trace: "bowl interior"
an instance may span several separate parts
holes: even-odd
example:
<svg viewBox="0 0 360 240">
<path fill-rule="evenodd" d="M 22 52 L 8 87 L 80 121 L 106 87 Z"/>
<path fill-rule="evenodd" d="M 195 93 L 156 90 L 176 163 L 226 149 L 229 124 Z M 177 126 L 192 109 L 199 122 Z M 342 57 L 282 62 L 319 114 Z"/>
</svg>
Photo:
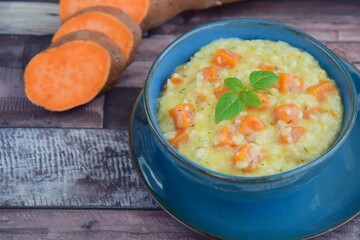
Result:
<svg viewBox="0 0 360 240">
<path fill-rule="evenodd" d="M 179 155 L 176 151 L 163 137 L 160 130 L 157 118 L 157 101 L 162 90 L 164 84 L 176 67 L 187 62 L 200 48 L 217 39 L 234 37 L 246 40 L 256 39 L 260 39 L 286 42 L 292 46 L 296 47 L 310 53 L 313 57 L 319 61 L 320 65 L 337 84 L 341 91 L 344 108 L 344 116 L 341 131 L 331 148 L 320 158 L 294 170 L 277 175 L 285 175 L 294 171 L 300 171 L 315 165 L 330 156 L 343 142 L 350 131 L 355 121 L 357 111 L 356 90 L 353 81 L 341 62 L 335 55 L 322 44 L 313 38 L 302 32 L 293 28 L 279 23 L 257 20 L 250 20 L 238 19 L 236 20 L 229 20 L 212 23 L 195 29 L 183 35 L 170 44 L 159 56 L 153 65 L 149 73 L 145 86 L 145 108 L 149 119 L 150 125 L 159 139 L 165 143 L 168 148 L 176 154 Z M 213 172 L 202 167 L 188 159 L 181 157 L 186 161 L 203 171 Z"/>
</svg>

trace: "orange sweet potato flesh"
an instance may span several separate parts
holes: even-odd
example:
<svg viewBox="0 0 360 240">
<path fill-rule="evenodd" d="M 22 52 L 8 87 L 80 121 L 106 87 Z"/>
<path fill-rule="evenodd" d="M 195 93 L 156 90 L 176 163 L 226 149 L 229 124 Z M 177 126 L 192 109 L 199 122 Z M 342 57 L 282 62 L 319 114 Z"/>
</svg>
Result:
<svg viewBox="0 0 360 240">
<path fill-rule="evenodd" d="M 182 130 L 192 125 L 194 119 L 193 118 L 194 108 L 192 104 L 188 103 L 183 103 L 176 105 L 174 108 L 170 109 L 169 110 L 169 114 L 173 120 L 176 129 Z"/>
<path fill-rule="evenodd" d="M 247 172 L 251 172 L 256 170 L 259 164 L 260 159 L 260 155 L 257 153 L 255 151 L 251 145 L 247 144 L 243 146 L 242 146 L 231 159 L 232 163 L 236 168 L 237 166 L 237 162 L 241 162 L 248 163 L 247 167 L 241 168 L 242 171 Z"/>
<path fill-rule="evenodd" d="M 101 32 L 114 41 L 124 54 L 127 60 L 131 59 L 134 55 L 141 41 L 141 29 L 134 20 L 121 10 L 111 7 L 92 7 L 90 8 L 84 9 L 78 12 L 65 22 L 58 30 L 53 37 L 52 42 L 56 41 L 63 36 L 70 33 L 83 30 L 89 30 Z"/>
<path fill-rule="evenodd" d="M 219 86 L 214 88 L 214 93 L 217 99 L 221 97 L 220 96 L 227 92 L 229 92 L 228 87 L 227 89 L 226 85 L 221 85 Z"/>
<path fill-rule="evenodd" d="M 101 92 L 102 93 L 109 91 L 118 81 L 122 72 L 123 72 L 126 66 L 126 60 L 124 55 L 113 41 L 104 34 L 103 33 L 87 30 L 76 32 L 65 35 L 56 41 L 57 42 L 52 43 L 50 47 L 59 47 L 64 44 L 71 41 L 78 40 L 91 41 L 95 42 L 99 44 L 107 50 L 110 55 L 111 59 L 111 67 L 109 75 L 108 80 Z"/>
<path fill-rule="evenodd" d="M 230 130 L 228 126 L 223 126 L 225 127 L 222 127 L 219 133 L 218 138 L 219 141 L 216 144 L 217 147 L 223 147 L 225 146 L 236 147 L 236 145 L 233 141 L 232 139 L 232 135 Z"/>
<path fill-rule="evenodd" d="M 188 142 L 189 136 L 186 131 L 182 131 L 178 133 L 177 133 L 175 137 L 173 139 L 169 140 L 170 144 L 176 148 L 177 150 L 179 146 L 179 145 L 186 142 L 187 140 Z"/>
<path fill-rule="evenodd" d="M 111 57 L 109 52 L 101 45 L 95 42 L 80 40 L 75 40 L 66 43 L 58 47 L 51 48 L 38 54 L 30 61 L 25 70 L 24 77 L 26 95 L 31 102 L 35 104 L 51 111 L 64 111 L 84 104 L 95 98 L 107 83 L 111 67 Z"/>
<path fill-rule="evenodd" d="M 330 81 L 324 80 L 322 81 L 321 81 L 317 84 L 312 86 L 307 89 L 307 92 L 311 94 L 316 97 L 319 102 L 320 102 L 324 101 L 327 96 L 332 94 L 336 92 L 336 88 L 334 86 Z"/>
<path fill-rule="evenodd" d="M 150 4 L 150 0 L 60 0 L 59 5 L 60 17 L 62 22 L 66 21 L 69 18 L 77 12 L 83 9 L 96 6 L 103 6 L 114 7 L 122 10 L 134 19 L 138 23 L 142 22 L 148 10 Z"/>
<path fill-rule="evenodd" d="M 247 136 L 255 132 L 261 131 L 266 128 L 266 125 L 262 122 L 260 118 L 259 119 L 256 115 L 250 114 L 245 116 L 244 116 L 241 121 L 239 128 L 240 132 L 244 135 Z"/>
</svg>

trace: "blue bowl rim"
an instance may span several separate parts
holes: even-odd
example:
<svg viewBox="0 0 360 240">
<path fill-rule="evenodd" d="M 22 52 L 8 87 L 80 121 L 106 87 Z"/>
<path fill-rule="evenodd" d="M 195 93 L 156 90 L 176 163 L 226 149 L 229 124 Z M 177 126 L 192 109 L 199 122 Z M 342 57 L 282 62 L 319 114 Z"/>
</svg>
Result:
<svg viewBox="0 0 360 240">
<path fill-rule="evenodd" d="M 168 152 L 179 161 L 183 163 L 195 171 L 220 180 L 224 180 L 229 182 L 243 184 L 266 183 L 279 181 L 305 172 L 317 166 L 325 161 L 338 150 L 345 141 L 350 133 L 355 123 L 357 115 L 358 101 L 356 101 L 356 88 L 352 78 L 339 58 L 323 44 L 314 38 L 302 31 L 290 26 L 278 22 L 255 19 L 232 19 L 213 22 L 197 27 L 181 35 L 172 42 L 161 52 L 152 65 L 147 77 L 144 88 L 144 99 L 143 97 L 145 111 L 150 127 L 155 136 Z M 344 124 L 345 129 L 342 136 L 338 137 L 329 149 L 319 157 L 301 166 L 286 172 L 263 176 L 239 176 L 226 174 L 214 171 L 200 165 L 184 156 L 173 147 L 169 143 L 163 136 L 161 132 L 158 132 L 156 126 L 157 118 L 154 119 L 147 102 L 150 102 L 150 88 L 153 76 L 161 62 L 171 50 L 184 40 L 201 31 L 207 29 L 214 27 L 225 26 L 229 24 L 248 24 L 248 23 L 268 26 L 280 28 L 289 32 L 303 37 L 319 49 L 325 55 L 335 63 L 338 67 L 345 79 L 350 85 L 352 107 L 350 110 L 351 115 L 348 122 Z"/>
</svg>

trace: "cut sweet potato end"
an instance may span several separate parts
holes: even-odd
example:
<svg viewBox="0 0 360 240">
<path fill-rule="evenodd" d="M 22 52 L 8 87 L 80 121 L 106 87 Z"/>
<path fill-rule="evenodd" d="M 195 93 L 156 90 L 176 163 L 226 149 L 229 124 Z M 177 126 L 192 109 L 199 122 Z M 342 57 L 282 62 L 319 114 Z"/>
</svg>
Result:
<svg viewBox="0 0 360 240">
<path fill-rule="evenodd" d="M 71 18 L 62 25 L 55 34 L 52 40 L 53 43 L 65 35 L 70 33 L 79 31 L 84 30 L 90 30 L 100 32 L 104 34 L 114 41 L 115 43 L 124 54 L 126 59 L 129 59 L 134 46 L 134 37 L 132 33 L 124 23 L 120 21 L 115 17 L 110 14 L 98 11 L 94 11 L 92 12 L 88 12 L 75 16 Z"/>
<path fill-rule="evenodd" d="M 90 101 L 98 95 L 106 83 L 108 78 L 111 66 L 111 57 L 107 50 L 100 45 L 91 41 L 76 40 L 65 44 L 57 48 L 52 48 L 36 55 L 29 63 L 26 68 L 24 76 L 25 82 L 25 93 L 31 102 L 52 111 L 64 111 L 84 104 Z"/>
<path fill-rule="evenodd" d="M 79 11 L 86 8 L 90 7 L 99 6 L 108 6 L 117 8 L 122 10 L 134 19 L 137 23 L 141 23 L 147 14 L 150 4 L 150 0 L 92 0 L 60 0 L 59 7 L 61 21 L 64 22 L 74 14 Z"/>
</svg>

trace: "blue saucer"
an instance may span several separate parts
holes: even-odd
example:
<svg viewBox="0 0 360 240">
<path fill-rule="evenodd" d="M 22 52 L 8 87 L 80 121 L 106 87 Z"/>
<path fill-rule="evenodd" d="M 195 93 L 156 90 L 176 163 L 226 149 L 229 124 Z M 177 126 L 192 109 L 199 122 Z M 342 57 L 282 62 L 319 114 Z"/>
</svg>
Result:
<svg viewBox="0 0 360 240">
<path fill-rule="evenodd" d="M 163 153 L 159 149 L 147 121 L 143 105 L 143 93 L 141 93 L 135 103 L 131 119 L 130 134 L 130 142 L 134 165 L 147 189 L 160 206 L 178 220 L 198 232 L 210 237 L 230 239 L 296 239 L 316 236 L 341 225 L 357 215 L 360 211 L 360 124 L 358 119 L 349 137 L 337 153 L 333 155 L 329 164 L 319 175 L 305 185 L 295 191 L 288 194 L 275 193 L 269 192 L 265 198 L 244 198 L 240 195 L 231 202 L 223 200 L 221 197 L 206 195 L 196 186 L 192 184 L 169 162 L 163 157 Z M 360 88 L 360 73 L 351 65 L 344 61 L 359 90 Z M 284 193 L 288 190 L 283 188 Z"/>
</svg>

